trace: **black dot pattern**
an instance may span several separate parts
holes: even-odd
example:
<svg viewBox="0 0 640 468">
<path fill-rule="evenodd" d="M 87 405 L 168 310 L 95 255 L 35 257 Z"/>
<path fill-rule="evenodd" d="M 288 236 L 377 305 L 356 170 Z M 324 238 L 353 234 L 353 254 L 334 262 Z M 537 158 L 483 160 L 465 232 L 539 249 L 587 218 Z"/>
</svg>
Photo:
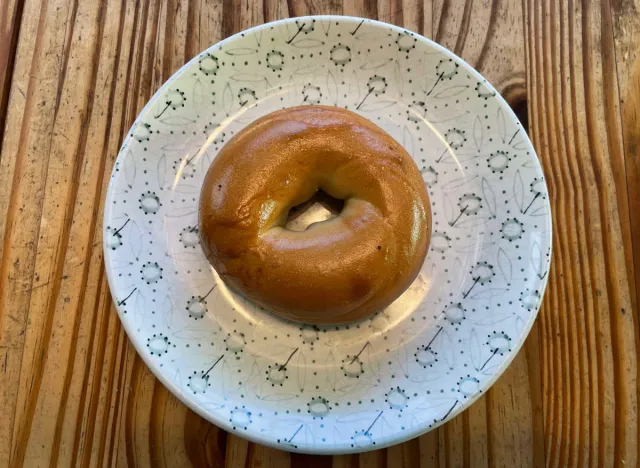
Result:
<svg viewBox="0 0 640 468">
<path fill-rule="evenodd" d="M 128 132 L 113 169 L 102 236 L 114 302 L 139 352 L 188 399 L 231 429 L 286 449 L 332 448 L 348 451 L 367 450 L 436 426 L 459 413 L 487 389 L 488 381 L 504 367 L 528 330 L 542 299 L 551 259 L 549 198 L 545 180 L 525 131 L 488 82 L 458 59 L 407 30 L 365 20 L 336 17 L 291 19 L 245 31 L 199 55 L 163 87 Z M 197 208 L 204 174 L 224 144 L 248 124 L 271 111 L 299 105 L 332 105 L 360 113 L 393 136 L 413 158 L 431 199 L 432 229 L 428 255 L 418 277 L 398 303 L 358 323 L 322 327 L 281 321 L 227 287 L 205 258 L 199 240 Z M 372 254 L 384 256 L 390 246 L 385 242 L 372 244 Z"/>
</svg>

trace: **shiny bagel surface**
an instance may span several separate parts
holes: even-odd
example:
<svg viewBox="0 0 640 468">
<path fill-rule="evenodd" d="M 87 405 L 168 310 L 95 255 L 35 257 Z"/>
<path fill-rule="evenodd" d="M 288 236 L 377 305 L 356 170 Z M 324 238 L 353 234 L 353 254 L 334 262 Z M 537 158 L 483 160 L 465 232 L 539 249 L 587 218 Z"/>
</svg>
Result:
<svg viewBox="0 0 640 468">
<path fill-rule="evenodd" d="M 204 253 L 225 283 L 267 309 L 288 319 L 315 324 L 343 323 L 360 319 L 390 305 L 415 280 L 427 252 L 431 229 L 429 201 L 421 174 L 409 155 L 393 138 L 368 120 L 350 111 L 325 106 L 301 106 L 271 113 L 250 124 L 225 145 L 211 164 L 202 187 L 199 209 L 199 232 Z M 304 232 L 285 229 L 289 209 L 311 198 L 318 189 L 346 203 L 338 217 L 310 225 Z"/>
</svg>

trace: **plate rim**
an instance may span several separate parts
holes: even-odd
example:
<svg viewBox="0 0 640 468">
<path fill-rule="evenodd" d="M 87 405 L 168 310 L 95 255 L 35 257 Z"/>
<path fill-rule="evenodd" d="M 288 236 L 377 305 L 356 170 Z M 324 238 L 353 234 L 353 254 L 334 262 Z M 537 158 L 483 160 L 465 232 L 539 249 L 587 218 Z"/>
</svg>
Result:
<svg viewBox="0 0 640 468">
<path fill-rule="evenodd" d="M 405 442 L 425 434 L 439 427 L 465 411 L 490 389 L 512 363 L 527 339 L 540 310 L 548 282 L 549 275 L 544 275 L 539 286 L 540 301 L 531 312 L 520 337 L 504 360 L 487 380 L 482 389 L 456 407 L 443 419 L 431 424 L 422 423 L 409 430 L 394 434 L 366 447 L 347 447 L 343 449 L 330 445 L 284 446 L 256 432 L 241 432 L 234 430 L 232 424 L 201 406 L 197 401 L 177 387 L 162 371 L 156 362 L 143 351 L 145 347 L 130 321 L 124 319 L 114 294 L 116 282 L 112 269 L 108 266 L 111 262 L 111 251 L 106 242 L 105 231 L 111 217 L 115 179 L 113 175 L 118 164 L 124 157 L 123 149 L 128 145 L 132 137 L 128 129 L 118 152 L 107 189 L 103 217 L 103 253 L 105 270 L 110 293 L 121 324 L 138 355 L 156 378 L 179 400 L 195 413 L 224 430 L 255 443 L 276 449 L 290 452 L 321 455 L 337 455 L 359 453 L 381 449 Z M 448 57 L 456 60 L 478 79 L 482 80 L 494 92 L 494 96 L 511 120 L 522 124 L 509 105 L 489 81 L 465 60 L 450 50 L 430 39 L 409 29 L 374 19 L 343 15 L 309 15 L 287 18 L 261 24 L 238 32 L 202 50 L 172 74 L 152 96 L 138 113 L 131 127 L 132 129 L 148 111 L 153 103 L 198 60 L 201 55 L 213 47 L 222 46 L 249 33 L 278 25 L 304 20 L 326 20 L 357 23 L 368 22 L 379 27 L 390 28 L 395 31 L 411 33 L 415 38 Z M 550 194 L 540 159 L 528 135 L 525 130 L 524 135 L 531 153 L 531 159 L 538 162 L 536 169 L 544 178 L 544 183 L 547 194 Z M 549 212 L 545 219 L 548 223 L 549 253 L 549 266 L 553 257 L 553 220 L 551 204 L 547 196 Z"/>
</svg>

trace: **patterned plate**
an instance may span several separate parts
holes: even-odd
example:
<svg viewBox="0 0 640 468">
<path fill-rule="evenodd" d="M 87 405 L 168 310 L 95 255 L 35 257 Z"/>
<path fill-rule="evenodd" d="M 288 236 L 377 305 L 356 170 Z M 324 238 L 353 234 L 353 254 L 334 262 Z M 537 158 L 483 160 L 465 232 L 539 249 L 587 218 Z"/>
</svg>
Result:
<svg viewBox="0 0 640 468">
<path fill-rule="evenodd" d="M 399 27 L 360 18 L 321 16 L 285 20 L 256 27 L 218 43 L 186 64 L 157 92 L 139 116 L 123 144 L 112 175 L 105 212 L 104 247 L 109 284 L 123 324 L 140 355 L 158 378 L 193 410 L 223 428 L 260 443 L 287 450 L 314 453 L 348 453 L 383 447 L 420 435 L 464 410 L 497 379 L 519 350 L 534 320 L 545 288 L 551 248 L 551 220 L 547 189 L 541 168 L 528 137 L 512 111 L 489 83 L 458 57 L 429 40 Z M 223 144 L 247 124 L 276 109 L 305 104 L 333 105 L 353 110 L 379 125 L 404 145 L 421 170 L 432 200 L 433 236 L 429 253 L 417 280 L 393 305 L 365 320 L 345 326 L 319 327 L 286 322 L 262 310 L 224 286 L 201 252 L 197 229 L 198 195 L 205 172 Z"/>
</svg>

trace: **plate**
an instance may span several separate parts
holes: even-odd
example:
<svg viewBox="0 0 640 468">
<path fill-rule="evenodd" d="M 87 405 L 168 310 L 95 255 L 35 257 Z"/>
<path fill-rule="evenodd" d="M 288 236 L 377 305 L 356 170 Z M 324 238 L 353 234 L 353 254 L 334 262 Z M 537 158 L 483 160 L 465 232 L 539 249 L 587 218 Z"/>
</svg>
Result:
<svg viewBox="0 0 640 468">
<path fill-rule="evenodd" d="M 420 35 L 382 22 L 351 17 L 317 16 L 284 20 L 255 27 L 222 41 L 194 58 L 165 83 L 141 112 L 127 136 L 117 158 L 108 190 L 103 233 L 106 269 L 112 294 L 122 323 L 141 357 L 163 384 L 192 409 L 215 424 L 253 441 L 285 450 L 325 454 L 349 453 L 384 447 L 418 436 L 460 413 L 489 388 L 515 356 L 532 326 L 545 288 L 551 253 L 551 220 L 547 189 L 541 167 L 526 133 L 512 111 L 489 83 L 460 58 Z M 405 147 L 421 170 L 432 203 L 433 233 L 429 252 L 416 282 L 394 303 L 370 318 L 344 326 L 318 327 L 285 321 L 257 307 L 226 287 L 206 260 L 200 248 L 197 227 L 198 195 L 205 172 L 221 147 L 237 132 L 260 116 L 282 108 L 307 104 L 335 105 L 357 112 L 383 128 Z"/>
</svg>

